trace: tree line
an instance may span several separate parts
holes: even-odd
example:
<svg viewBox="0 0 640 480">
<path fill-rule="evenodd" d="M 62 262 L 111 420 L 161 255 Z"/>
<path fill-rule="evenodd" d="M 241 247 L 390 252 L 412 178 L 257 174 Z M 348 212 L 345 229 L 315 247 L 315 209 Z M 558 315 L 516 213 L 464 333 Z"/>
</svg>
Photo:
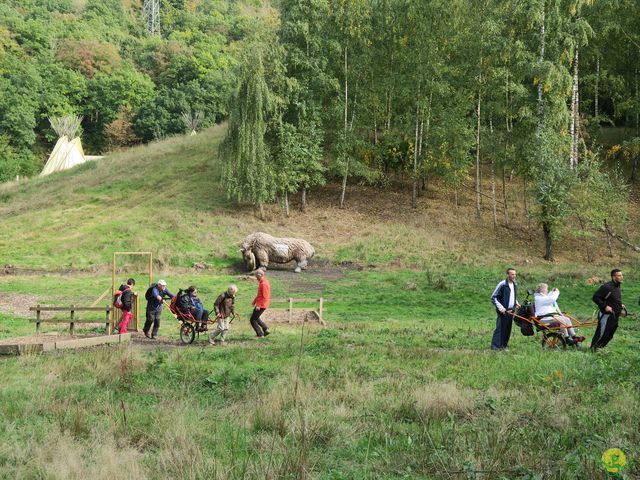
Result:
<svg viewBox="0 0 640 480">
<path fill-rule="evenodd" d="M 0 181 L 39 172 L 56 138 L 47 118 L 71 114 L 81 115 L 84 149 L 92 154 L 180 133 L 197 118 L 202 127 L 229 119 L 228 136 L 221 149 L 226 158 L 224 179 L 231 198 L 259 206 L 282 197 L 287 208 L 290 195 L 300 194 L 303 209 L 309 189 L 330 179 L 342 185 L 337 203 L 347 205 L 347 185 L 357 182 L 383 187 L 399 179 L 406 185 L 408 209 L 434 180 L 443 183 L 456 195 L 462 188 L 474 190 L 476 214 L 482 214 L 483 186 L 491 185 L 490 209 L 494 225 L 510 223 L 508 179 L 520 179 L 528 212 L 545 234 L 545 257 L 553 259 L 553 240 L 571 217 L 585 236 L 602 229 L 612 234 L 625 220 L 626 181 L 637 179 L 640 154 L 640 86 L 638 64 L 640 45 L 640 5 L 631 0 L 274 0 L 272 4 L 213 0 L 162 0 L 160 6 L 161 36 L 146 35 L 142 0 L 119 2 L 107 0 L 7 0 L 0 5 Z M 597 140 L 603 125 L 623 126 L 630 132 L 626 141 L 605 153 Z"/>
<path fill-rule="evenodd" d="M 142 0 L 127 1 L 99 0 L 5 0 L 0 3 L 0 182 L 12 179 L 17 175 L 33 175 L 40 171 L 57 138 L 47 118 L 74 115 L 82 116 L 82 140 L 85 151 L 94 154 L 185 132 L 185 118 L 199 119 L 201 128 L 221 121 L 228 116 L 228 99 L 234 85 L 233 67 L 236 62 L 238 43 L 254 29 L 253 24 L 260 20 L 258 9 L 233 2 L 210 0 L 163 0 L 160 9 L 162 36 L 149 36 L 145 29 Z"/>
<path fill-rule="evenodd" d="M 406 179 L 408 206 L 416 207 L 416 198 L 433 180 L 443 181 L 453 193 L 469 187 L 475 191 L 477 216 L 481 216 L 482 182 L 490 183 L 493 224 L 510 222 L 506 178 L 522 178 L 522 188 L 534 201 L 525 208 L 543 229 L 546 259 L 554 259 L 553 241 L 570 216 L 577 219 L 582 235 L 625 222 L 626 184 L 621 172 L 604 165 L 607 159 L 596 139 L 603 125 L 627 126 L 638 137 L 640 104 L 638 92 L 639 6 L 635 1 L 572 0 L 280 0 L 277 21 L 253 32 L 239 58 L 236 88 L 230 109 L 228 136 L 222 148 L 227 160 L 226 181 L 230 197 L 259 206 L 268 202 L 300 192 L 302 209 L 308 189 L 331 178 L 341 181 L 340 206 L 346 203 L 346 186 L 353 182 L 368 182 L 382 187 L 396 178 Z M 617 154 L 631 163 L 636 176 L 638 138 L 626 142 Z"/>
</svg>

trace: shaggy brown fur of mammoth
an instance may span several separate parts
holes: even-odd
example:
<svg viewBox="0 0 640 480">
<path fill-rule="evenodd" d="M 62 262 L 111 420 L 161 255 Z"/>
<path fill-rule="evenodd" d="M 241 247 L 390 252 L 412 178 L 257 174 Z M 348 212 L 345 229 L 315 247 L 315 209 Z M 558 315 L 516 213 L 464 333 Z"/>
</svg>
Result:
<svg viewBox="0 0 640 480">
<path fill-rule="evenodd" d="M 271 263 L 284 264 L 296 260 L 296 265 L 295 272 L 299 272 L 307 267 L 308 260 L 314 256 L 315 250 L 311 244 L 305 240 L 293 238 L 277 238 L 262 232 L 257 232 L 246 237 L 243 242 L 240 250 L 246 265 L 249 270 L 253 270 L 260 267 L 265 268 Z"/>
</svg>

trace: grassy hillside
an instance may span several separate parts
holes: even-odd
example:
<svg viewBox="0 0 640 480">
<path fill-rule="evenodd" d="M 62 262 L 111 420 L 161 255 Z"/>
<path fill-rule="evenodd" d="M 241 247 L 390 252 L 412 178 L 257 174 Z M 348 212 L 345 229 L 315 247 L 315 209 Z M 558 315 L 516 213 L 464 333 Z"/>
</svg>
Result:
<svg viewBox="0 0 640 480">
<path fill-rule="evenodd" d="M 219 126 L 192 137 L 179 137 L 127 150 L 63 173 L 0 186 L 0 216 L 3 225 L 0 242 L 4 262 L 20 267 L 49 270 L 70 269 L 93 269 L 110 263 L 112 251 L 150 250 L 161 267 L 189 267 L 195 262 L 204 262 L 219 266 L 228 266 L 239 261 L 237 246 L 248 233 L 265 231 L 277 236 L 299 236 L 312 241 L 320 259 L 340 262 L 349 261 L 367 265 L 390 265 L 420 268 L 431 264 L 433 260 L 446 263 L 456 260 L 466 263 L 539 263 L 542 249 L 542 235 L 535 223 L 525 218 L 519 180 L 509 183 L 510 225 L 493 230 L 489 201 L 485 199 L 483 219 L 476 219 L 471 190 L 460 190 L 460 207 L 455 207 L 453 196 L 435 185 L 422 197 L 416 210 L 410 209 L 410 199 L 406 184 L 377 187 L 352 186 L 347 193 L 347 209 L 337 209 L 338 186 L 332 185 L 309 192 L 309 209 L 303 214 L 293 207 L 290 218 L 276 205 L 269 206 L 267 221 L 261 221 L 250 207 L 238 207 L 227 200 L 220 179 L 221 165 L 217 148 L 224 134 L 224 127 Z M 610 263 L 604 238 L 596 234 L 587 238 L 576 238 L 568 227 L 556 246 L 560 262 L 582 262 L 587 255 L 604 264 Z M 615 261 L 634 260 L 633 252 L 614 244 Z M 633 234 L 637 226 L 634 219 L 627 230 Z"/>
</svg>

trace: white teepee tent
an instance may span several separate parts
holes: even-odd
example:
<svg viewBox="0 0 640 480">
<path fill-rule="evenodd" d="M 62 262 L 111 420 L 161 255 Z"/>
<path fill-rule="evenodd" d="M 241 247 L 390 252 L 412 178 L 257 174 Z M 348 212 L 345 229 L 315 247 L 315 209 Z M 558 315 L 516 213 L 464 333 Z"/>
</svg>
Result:
<svg viewBox="0 0 640 480">
<path fill-rule="evenodd" d="M 54 172 L 68 169 L 85 162 L 86 160 L 79 137 L 75 138 L 70 142 L 66 136 L 62 136 L 56 144 L 51 154 L 40 175 L 41 176 L 47 175 Z"/>
<path fill-rule="evenodd" d="M 82 117 L 70 115 L 62 117 L 53 117 L 49 119 L 53 128 L 60 137 L 55 146 L 51 154 L 40 175 L 41 176 L 47 175 L 54 172 L 68 169 L 85 162 L 86 160 L 81 143 L 80 138 L 76 137 L 69 141 L 69 137 L 74 137 L 80 126 Z"/>
</svg>

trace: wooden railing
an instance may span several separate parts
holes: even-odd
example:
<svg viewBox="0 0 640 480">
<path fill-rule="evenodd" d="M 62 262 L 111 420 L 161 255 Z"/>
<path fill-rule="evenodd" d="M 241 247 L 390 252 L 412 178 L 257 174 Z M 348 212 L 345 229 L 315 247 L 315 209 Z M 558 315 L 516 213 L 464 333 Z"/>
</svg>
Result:
<svg viewBox="0 0 640 480">
<path fill-rule="evenodd" d="M 74 335 L 74 328 L 76 323 L 105 323 L 107 334 L 110 335 L 112 330 L 111 312 L 115 309 L 111 306 L 101 307 L 86 307 L 71 305 L 67 307 L 55 306 L 44 306 L 38 305 L 35 307 L 30 307 L 30 311 L 36 311 L 36 318 L 30 321 L 36 323 L 36 334 L 40 334 L 40 323 L 70 323 L 70 335 Z M 105 312 L 105 318 L 103 322 L 97 319 L 84 319 L 76 317 L 76 312 Z M 69 312 L 69 318 L 54 318 L 48 319 L 42 318 L 41 312 Z"/>
<path fill-rule="evenodd" d="M 308 304 L 318 302 L 319 306 L 317 311 L 313 311 L 318 317 L 319 322 L 324 325 L 326 325 L 323 316 L 324 301 L 323 297 L 315 298 L 296 298 L 290 297 L 286 299 L 276 298 L 272 298 L 271 303 L 288 303 L 289 305 L 287 309 L 289 313 L 289 323 L 292 323 L 293 317 L 294 303 L 304 303 Z M 297 310 L 303 310 L 301 307 Z"/>
</svg>

